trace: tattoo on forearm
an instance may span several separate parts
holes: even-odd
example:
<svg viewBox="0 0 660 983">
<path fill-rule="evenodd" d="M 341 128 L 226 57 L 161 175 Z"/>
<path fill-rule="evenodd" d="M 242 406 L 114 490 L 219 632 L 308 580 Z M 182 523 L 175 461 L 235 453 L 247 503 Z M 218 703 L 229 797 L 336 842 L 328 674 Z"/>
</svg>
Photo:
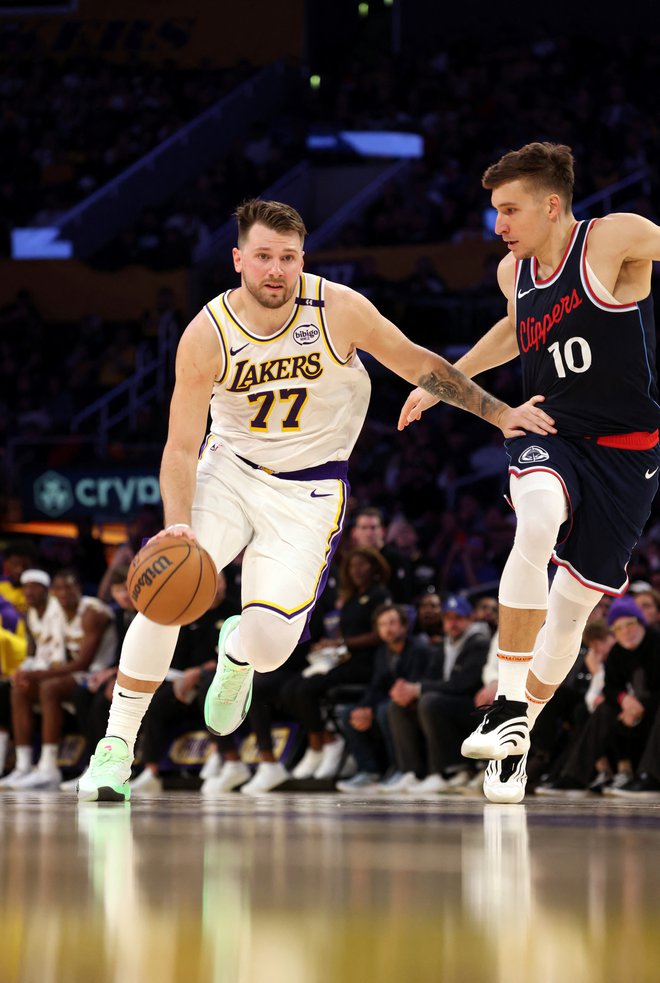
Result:
<svg viewBox="0 0 660 983">
<path fill-rule="evenodd" d="M 457 370 L 448 364 L 446 376 L 441 376 L 435 371 L 420 377 L 418 381 L 419 386 L 443 401 L 464 409 L 484 419 L 494 422 L 504 408 L 503 404 Z"/>
</svg>

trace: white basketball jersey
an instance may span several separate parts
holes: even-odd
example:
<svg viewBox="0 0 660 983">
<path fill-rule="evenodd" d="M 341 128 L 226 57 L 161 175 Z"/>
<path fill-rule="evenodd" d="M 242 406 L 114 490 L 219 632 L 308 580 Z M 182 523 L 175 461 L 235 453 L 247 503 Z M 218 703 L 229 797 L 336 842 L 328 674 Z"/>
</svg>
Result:
<svg viewBox="0 0 660 983">
<path fill-rule="evenodd" d="M 53 595 L 49 595 L 46 608 L 41 618 L 35 608 L 29 607 L 27 615 L 27 624 L 35 643 L 35 651 L 28 664 L 24 661 L 22 669 L 38 670 L 46 669 L 55 664 L 63 664 L 66 660 L 65 629 L 65 619 L 62 607 Z"/>
<path fill-rule="evenodd" d="M 324 279 L 303 272 L 292 314 L 280 330 L 268 337 L 259 336 L 239 320 L 231 305 L 231 289 L 208 302 L 205 309 L 218 334 L 224 357 L 224 367 L 214 386 L 211 399 L 211 433 L 237 455 L 266 469 L 285 472 L 310 468 L 332 461 L 347 460 L 364 423 L 370 396 L 369 376 L 356 353 L 343 360 L 333 347 L 324 312 Z"/>
<path fill-rule="evenodd" d="M 82 619 L 85 612 L 91 608 L 108 617 L 108 621 L 101 636 L 98 647 L 88 668 L 87 672 L 94 672 L 107 667 L 113 663 L 116 651 L 117 638 L 114 614 L 111 608 L 95 597 L 83 596 L 73 618 L 65 623 L 65 641 L 67 650 L 71 658 L 75 659 L 79 652 L 84 633 L 82 625 Z"/>
</svg>

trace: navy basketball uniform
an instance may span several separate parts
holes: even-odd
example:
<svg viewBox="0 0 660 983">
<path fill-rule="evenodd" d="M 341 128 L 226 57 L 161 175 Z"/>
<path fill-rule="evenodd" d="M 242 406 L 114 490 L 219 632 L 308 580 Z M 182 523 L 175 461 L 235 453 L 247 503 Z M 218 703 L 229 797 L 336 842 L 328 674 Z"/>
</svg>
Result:
<svg viewBox="0 0 660 983">
<path fill-rule="evenodd" d="M 536 257 L 516 263 L 515 315 L 525 400 L 536 394 L 544 395 L 543 409 L 554 419 L 558 434 L 543 437 L 533 434 L 505 441 L 512 477 L 536 471 L 549 471 L 560 479 L 569 501 L 569 519 L 562 529 L 552 558 L 588 587 L 613 595 L 623 594 L 629 584 L 625 566 L 649 516 L 658 485 L 660 412 L 655 365 L 655 329 L 651 296 L 632 304 L 618 304 L 592 273 L 587 258 L 587 240 L 595 221 L 577 223 L 558 269 L 548 278 L 540 281 Z"/>
</svg>

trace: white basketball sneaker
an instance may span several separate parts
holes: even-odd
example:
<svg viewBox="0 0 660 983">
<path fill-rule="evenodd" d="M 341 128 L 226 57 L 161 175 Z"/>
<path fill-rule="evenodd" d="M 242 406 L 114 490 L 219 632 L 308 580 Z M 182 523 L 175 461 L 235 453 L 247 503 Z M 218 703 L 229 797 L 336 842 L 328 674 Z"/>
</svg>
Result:
<svg viewBox="0 0 660 983">
<path fill-rule="evenodd" d="M 524 797 L 527 778 L 526 766 L 527 760 L 527 754 L 519 755 L 510 755 L 504 760 L 493 760 L 489 761 L 484 775 L 483 786 L 484 795 L 489 801 L 497 803 L 520 803 Z"/>
<path fill-rule="evenodd" d="M 510 755 L 525 755 L 530 748 L 529 726 L 527 715 L 527 703 L 523 701 L 511 701 L 500 695 L 495 701 L 484 717 L 478 728 L 463 742 L 461 750 L 462 755 L 469 758 L 502 760 Z"/>
</svg>

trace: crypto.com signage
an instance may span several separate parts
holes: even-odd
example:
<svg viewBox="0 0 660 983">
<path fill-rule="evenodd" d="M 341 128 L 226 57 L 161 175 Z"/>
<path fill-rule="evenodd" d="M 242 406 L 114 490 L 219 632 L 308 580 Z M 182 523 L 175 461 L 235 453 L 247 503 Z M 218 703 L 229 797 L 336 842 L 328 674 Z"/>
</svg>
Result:
<svg viewBox="0 0 660 983">
<path fill-rule="evenodd" d="M 67 519 L 86 514 L 107 518 L 123 519 L 133 514 L 146 505 L 159 505 L 161 501 L 157 471 L 118 468 L 100 470 L 84 469 L 51 469 L 40 472 L 33 472 L 24 482 L 23 507 L 25 518 Z"/>
</svg>

